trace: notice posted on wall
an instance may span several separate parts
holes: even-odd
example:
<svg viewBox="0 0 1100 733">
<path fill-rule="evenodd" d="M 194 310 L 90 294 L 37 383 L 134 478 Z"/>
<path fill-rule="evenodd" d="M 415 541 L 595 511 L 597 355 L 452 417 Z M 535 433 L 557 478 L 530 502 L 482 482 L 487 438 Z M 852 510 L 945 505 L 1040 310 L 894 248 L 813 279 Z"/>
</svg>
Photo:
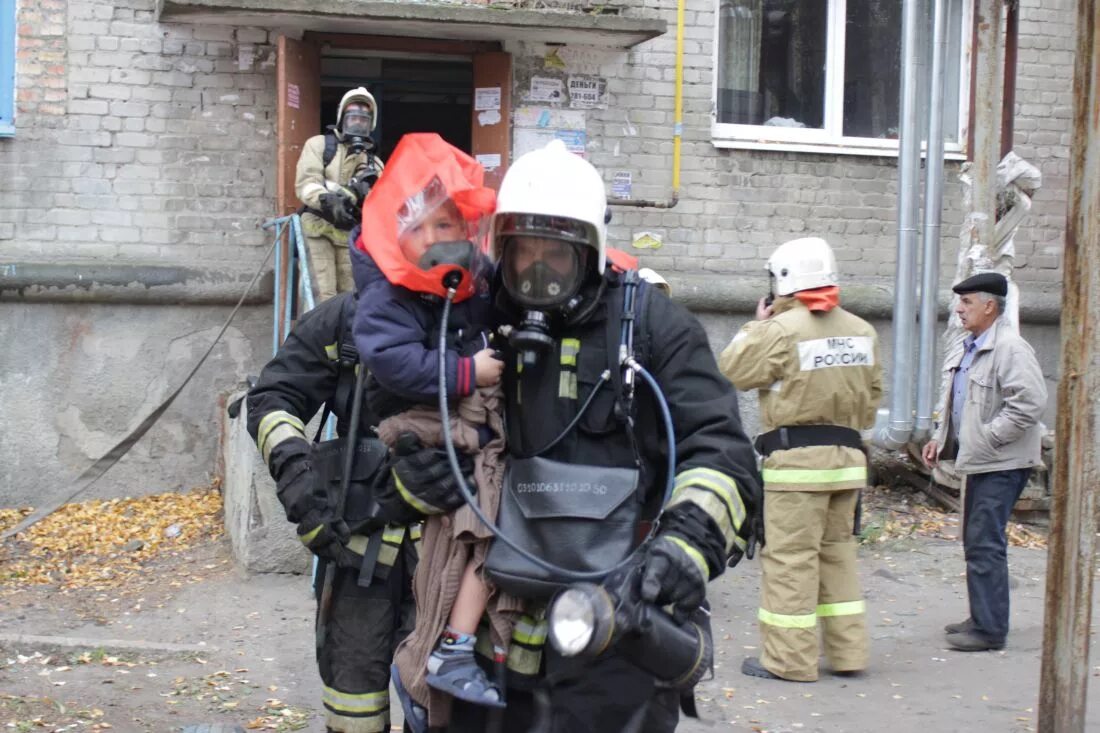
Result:
<svg viewBox="0 0 1100 733">
<path fill-rule="evenodd" d="M 485 87 L 475 89 L 475 111 L 480 111 L 499 110 L 501 107 L 501 87 Z"/>
<path fill-rule="evenodd" d="M 542 148 L 553 140 L 562 140 L 568 150 L 582 157 L 586 157 L 586 132 L 581 130 L 551 130 L 516 128 L 514 132 L 514 155 L 518 157 L 528 152 Z"/>
<path fill-rule="evenodd" d="M 294 109 L 300 109 L 300 89 L 298 85 L 292 83 L 288 83 L 287 88 L 287 106 Z"/>
<path fill-rule="evenodd" d="M 501 155 L 497 153 L 495 154 L 480 154 L 476 155 L 477 162 L 487 171 L 491 171 L 501 166 Z"/>
<path fill-rule="evenodd" d="M 570 152 L 584 156 L 586 151 L 586 132 L 583 130 L 564 130 L 560 129 L 555 131 L 555 135 L 556 139 L 561 140 Z"/>
<path fill-rule="evenodd" d="M 561 140 L 570 151 L 583 157 L 586 155 L 587 139 L 585 119 L 586 112 L 556 107 L 529 106 L 517 108 L 514 115 L 513 152 L 516 157 L 543 147 L 554 140 Z"/>
<path fill-rule="evenodd" d="M 530 87 L 528 98 L 531 101 L 556 103 L 564 101 L 564 82 L 560 79 L 547 77 L 533 76 L 530 82 Z"/>
<path fill-rule="evenodd" d="M 594 77 L 570 76 L 568 80 L 568 89 L 571 107 L 584 109 L 604 106 L 602 90 L 606 83 L 601 79 Z"/>
<path fill-rule="evenodd" d="M 612 177 L 611 193 L 612 197 L 622 200 L 629 200 L 632 196 L 632 174 L 628 171 L 616 171 Z"/>
</svg>

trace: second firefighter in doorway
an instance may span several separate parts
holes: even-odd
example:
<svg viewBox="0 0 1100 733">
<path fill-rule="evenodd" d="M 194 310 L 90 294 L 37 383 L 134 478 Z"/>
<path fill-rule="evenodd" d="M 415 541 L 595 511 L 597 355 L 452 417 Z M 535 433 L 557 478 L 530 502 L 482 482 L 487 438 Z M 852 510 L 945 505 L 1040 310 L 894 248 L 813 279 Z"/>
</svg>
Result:
<svg viewBox="0 0 1100 733">
<path fill-rule="evenodd" d="M 860 431 L 872 427 L 882 391 L 877 336 L 871 325 L 840 307 L 835 257 L 824 239 L 807 238 L 784 243 L 766 263 L 772 282 L 772 298 L 761 298 L 753 321 L 746 324 L 720 356 L 720 368 L 739 390 L 759 389 L 762 434 L 756 440 L 757 451 L 763 456 L 765 546 L 762 553 L 762 593 L 758 615 L 763 642 L 763 655 L 746 659 L 741 672 L 758 677 L 808 682 L 818 679 L 818 628 L 821 624 L 824 650 L 834 673 L 854 673 L 865 669 L 868 659 L 868 633 L 857 574 L 855 528 L 861 489 L 867 484 L 867 460 Z"/>
<path fill-rule="evenodd" d="M 305 143 L 297 165 L 295 190 L 303 205 L 301 220 L 309 258 L 314 298 L 319 303 L 339 293 L 354 289 L 348 246 L 348 234 L 361 220 L 360 206 L 384 167 L 383 162 L 375 154 L 375 144 L 370 136 L 377 123 L 377 107 L 374 97 L 362 86 L 346 93 L 339 104 L 336 123 L 323 134 L 312 137 Z"/>
</svg>

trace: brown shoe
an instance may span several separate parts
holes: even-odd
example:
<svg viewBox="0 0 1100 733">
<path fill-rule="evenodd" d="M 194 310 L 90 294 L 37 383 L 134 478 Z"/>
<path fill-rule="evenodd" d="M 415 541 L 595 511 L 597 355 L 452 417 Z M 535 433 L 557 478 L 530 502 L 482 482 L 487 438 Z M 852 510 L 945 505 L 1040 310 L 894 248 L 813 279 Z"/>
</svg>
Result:
<svg viewBox="0 0 1100 733">
<path fill-rule="evenodd" d="M 963 632 L 968 632 L 974 630 L 975 626 L 971 618 L 968 618 L 962 622 L 949 624 L 944 627 L 944 630 L 947 634 L 951 634 Z"/>
<path fill-rule="evenodd" d="M 946 640 L 950 647 L 954 650 L 967 652 L 978 651 L 1001 650 L 1005 645 L 1004 640 L 998 641 L 993 641 L 981 636 L 974 631 L 965 631 L 948 634 Z"/>
</svg>

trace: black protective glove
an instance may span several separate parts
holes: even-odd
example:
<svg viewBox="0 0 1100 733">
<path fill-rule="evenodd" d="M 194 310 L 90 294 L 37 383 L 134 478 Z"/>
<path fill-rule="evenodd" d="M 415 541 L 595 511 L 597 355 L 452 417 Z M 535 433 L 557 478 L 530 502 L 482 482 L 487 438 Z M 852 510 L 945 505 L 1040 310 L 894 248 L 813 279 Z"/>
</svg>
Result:
<svg viewBox="0 0 1100 733">
<path fill-rule="evenodd" d="M 281 463 L 276 477 L 276 493 L 286 512 L 287 520 L 298 524 L 310 511 L 325 511 L 327 502 L 315 492 L 315 479 L 311 462 L 307 453 L 299 453 L 288 457 Z"/>
<path fill-rule="evenodd" d="M 372 173 L 352 179 L 347 186 L 356 194 L 357 199 L 357 203 L 361 206 L 378 179 L 378 174 Z"/>
<path fill-rule="evenodd" d="M 747 520 L 750 526 L 750 533 L 747 543 L 745 555 L 748 559 L 753 559 L 757 549 L 765 547 L 765 525 L 762 506 L 759 511 L 753 512 L 752 516 Z"/>
<path fill-rule="evenodd" d="M 345 547 L 350 535 L 348 528 L 342 519 L 336 518 L 327 513 L 316 510 L 310 510 L 297 525 L 297 532 L 300 540 L 312 553 L 321 558 L 342 564 L 350 563 L 355 566 L 354 554 Z"/>
<path fill-rule="evenodd" d="M 465 501 L 459 489 L 445 450 L 425 447 L 414 433 L 408 432 L 400 435 L 392 451 L 388 470 L 377 488 L 376 498 L 383 516 L 392 523 L 405 524 L 421 520 L 426 515 L 447 513 L 463 505 Z M 472 494 L 476 490 L 473 483 L 473 461 L 466 454 L 458 454 L 460 467 Z"/>
<path fill-rule="evenodd" d="M 703 569 L 706 565 L 701 553 L 682 537 L 662 532 L 651 542 L 646 550 L 641 580 L 641 595 L 644 600 L 659 606 L 673 605 L 673 617 L 679 623 L 683 623 L 705 600 L 706 585 L 708 572 Z"/>
<path fill-rule="evenodd" d="M 321 210 L 328 220 L 341 230 L 349 230 L 359 223 L 355 216 L 356 202 L 344 192 L 326 192 L 319 197 Z"/>
</svg>

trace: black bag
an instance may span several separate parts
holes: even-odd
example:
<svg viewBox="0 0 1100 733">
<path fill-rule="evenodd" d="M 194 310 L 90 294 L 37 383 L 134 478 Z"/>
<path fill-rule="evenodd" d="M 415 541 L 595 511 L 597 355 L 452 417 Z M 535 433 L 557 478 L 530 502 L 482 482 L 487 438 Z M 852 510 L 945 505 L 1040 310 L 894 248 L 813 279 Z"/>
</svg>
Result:
<svg viewBox="0 0 1100 733">
<path fill-rule="evenodd" d="M 528 552 L 557 566 L 573 571 L 593 571 L 608 570 L 625 559 L 637 544 L 643 505 L 638 496 L 638 469 L 568 464 L 539 457 L 511 459 L 505 475 L 498 513 L 497 524 L 502 533 Z M 573 580 L 553 573 L 526 559 L 498 539 L 491 544 L 485 565 L 486 574 L 499 588 L 517 597 L 545 599 Z"/>
<path fill-rule="evenodd" d="M 368 534 L 386 525 L 379 517 L 378 507 L 373 494 L 373 485 L 378 474 L 382 471 L 388 454 L 385 444 L 374 436 L 357 439 L 357 451 L 344 504 L 343 518 L 352 534 Z M 334 507 L 341 487 L 341 478 L 344 462 L 344 447 L 348 442 L 345 437 L 313 444 L 311 456 L 317 483 L 316 489 L 324 492 L 331 500 Z"/>
</svg>

